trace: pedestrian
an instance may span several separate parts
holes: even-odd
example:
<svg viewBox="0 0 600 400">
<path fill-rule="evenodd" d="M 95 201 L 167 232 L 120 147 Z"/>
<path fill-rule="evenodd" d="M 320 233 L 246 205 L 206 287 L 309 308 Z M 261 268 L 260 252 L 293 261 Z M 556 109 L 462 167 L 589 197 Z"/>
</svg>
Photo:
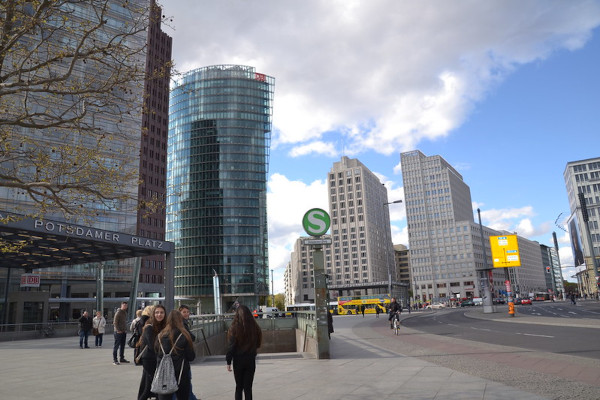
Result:
<svg viewBox="0 0 600 400">
<path fill-rule="evenodd" d="M 331 339 L 331 333 L 334 333 L 333 322 L 332 313 L 328 311 L 327 317 L 328 327 L 328 338 Z"/>
<path fill-rule="evenodd" d="M 361 309 L 362 316 L 364 319 L 365 311 L 365 306 L 363 305 L 362 304 Z"/>
<path fill-rule="evenodd" d="M 79 319 L 79 338 L 80 338 L 79 342 L 80 348 L 89 348 L 88 343 L 88 337 L 93 326 L 93 318 L 89 315 L 88 311 L 84 311 L 82 316 Z"/>
<path fill-rule="evenodd" d="M 140 314 L 139 320 L 137 317 L 137 321 L 131 330 L 132 332 L 132 338 L 130 338 L 130 342 L 133 339 L 136 344 L 139 342 L 142 336 L 143 330 L 144 327 L 151 317 L 153 316 L 154 306 L 146 306 L 143 310 L 139 310 Z M 142 349 L 137 345 L 135 345 L 134 350 L 134 361 L 135 365 L 140 365 L 142 361 L 139 361 L 139 355 Z M 166 311 L 165 313 L 165 320 L 166 318 Z"/>
<path fill-rule="evenodd" d="M 127 328 L 127 314 L 128 302 L 122 302 L 120 307 L 115 314 L 113 321 L 114 331 L 113 363 L 115 365 L 120 365 L 120 363 L 129 363 L 129 361 L 124 358 L 124 354 L 126 342 Z M 119 352 L 120 358 L 116 358 Z"/>
<path fill-rule="evenodd" d="M 151 385 L 157 364 L 157 357 L 156 350 L 158 343 L 157 341 L 158 335 L 166 325 L 166 310 L 164 306 L 160 304 L 155 306 L 147 306 L 140 317 L 139 322 L 145 321 L 140 339 L 135 347 L 139 350 L 139 356 L 135 361 L 142 364 L 143 368 L 138 395 L 138 400 L 146 400 L 157 395 L 151 392 Z M 147 316 L 147 310 L 152 313 Z"/>
<path fill-rule="evenodd" d="M 177 310 L 172 310 L 169 314 L 165 328 L 158 334 L 158 339 L 160 346 L 158 352 L 158 364 L 162 360 L 163 354 L 168 353 L 174 348 L 171 354 L 176 377 L 180 378 L 178 385 L 178 389 L 175 394 L 177 400 L 188 400 L 190 389 L 190 367 L 189 363 L 195 359 L 195 355 L 193 343 L 190 334 L 185 328 L 182 314 Z M 174 398 L 173 394 L 158 394 L 158 400 L 171 400 Z"/>
<path fill-rule="evenodd" d="M 101 347 L 103 342 L 103 336 L 105 332 L 106 320 L 102 315 L 101 311 L 97 311 L 95 316 L 93 320 L 93 329 L 95 329 L 95 346 L 97 347 Z"/>
<path fill-rule="evenodd" d="M 570 296 L 572 304 L 575 305 L 576 305 L 576 297 L 575 293 L 571 293 L 571 296 Z"/>
<path fill-rule="evenodd" d="M 134 334 L 136 325 L 140 320 L 141 319 L 143 310 L 142 309 L 138 309 L 137 311 L 136 309 L 136 318 L 133 319 L 130 325 L 130 327 L 129 329 L 132 334 Z"/>
<path fill-rule="evenodd" d="M 375 306 L 376 314 L 376 318 L 379 318 L 380 310 L 380 306 L 378 305 Z"/>
<path fill-rule="evenodd" d="M 235 400 L 242 400 L 242 392 L 246 400 L 252 400 L 252 386 L 255 373 L 257 349 L 262 345 L 262 333 L 261 329 L 254 319 L 250 311 L 247 306 L 241 305 L 237 309 L 227 335 L 228 338 L 229 348 L 226 355 L 227 371 L 231 372 L 233 363 L 234 378 L 236 383 Z"/>
<path fill-rule="evenodd" d="M 187 330 L 191 337 L 193 342 L 197 341 L 196 340 L 195 336 L 191 331 L 190 326 L 190 322 L 189 320 L 191 312 L 188 306 L 184 304 L 181 304 L 178 310 L 180 311 L 183 317 L 184 326 Z M 190 370 L 190 377 L 189 375 L 190 383 L 190 391 L 189 400 L 197 400 L 197 398 L 193 393 L 193 389 L 191 381 L 192 377 L 191 376 L 191 368 Z"/>
</svg>

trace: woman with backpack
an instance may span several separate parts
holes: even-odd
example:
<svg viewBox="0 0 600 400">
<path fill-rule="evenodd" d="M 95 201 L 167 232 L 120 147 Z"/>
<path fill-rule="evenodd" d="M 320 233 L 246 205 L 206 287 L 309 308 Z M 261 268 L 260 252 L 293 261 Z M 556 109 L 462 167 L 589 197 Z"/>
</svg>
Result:
<svg viewBox="0 0 600 400">
<path fill-rule="evenodd" d="M 159 333 L 166 325 L 166 311 L 164 306 L 159 304 L 155 306 L 149 306 L 144 309 L 143 315 L 140 321 L 147 321 L 143 327 L 142 333 L 136 347 L 140 354 L 136 360 L 136 364 L 141 363 L 143 367 L 142 376 L 138 393 L 138 400 L 146 400 L 151 397 L 156 397 L 151 392 L 150 388 L 157 364 L 157 355 L 155 350 L 157 345 L 157 338 Z"/>
<path fill-rule="evenodd" d="M 169 314 L 165 328 L 158 334 L 158 346 L 157 351 L 159 365 L 164 355 L 170 352 L 175 372 L 175 376 L 178 381 L 178 390 L 175 392 L 177 400 L 189 400 L 191 385 L 191 381 L 190 362 L 195 359 L 195 353 L 192 339 L 188 331 L 184 325 L 184 320 L 182 314 L 177 310 L 173 310 Z M 173 394 L 158 394 L 158 400 L 173 400 Z"/>
<path fill-rule="evenodd" d="M 237 309 L 227 336 L 229 341 L 229 349 L 226 355 L 227 369 L 230 373 L 232 370 L 231 365 L 233 360 L 233 371 L 236 384 L 235 397 L 236 400 L 242 400 L 242 391 L 246 400 L 252 400 L 252 387 L 256 366 L 257 349 L 262 345 L 262 332 L 260 327 L 254 318 L 248 307 L 240 305 Z"/>
</svg>

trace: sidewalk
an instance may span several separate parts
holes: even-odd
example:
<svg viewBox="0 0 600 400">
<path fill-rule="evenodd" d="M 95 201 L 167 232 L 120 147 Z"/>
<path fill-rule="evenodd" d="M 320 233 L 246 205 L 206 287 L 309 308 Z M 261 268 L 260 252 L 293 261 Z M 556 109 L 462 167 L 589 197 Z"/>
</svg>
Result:
<svg viewBox="0 0 600 400">
<path fill-rule="evenodd" d="M 330 343 L 331 360 L 316 360 L 297 353 L 259 355 L 253 393 L 256 399 L 264 400 L 365 399 L 424 400 L 428 399 L 479 400 L 503 400 L 507 399 L 540 400 L 544 398 L 502 384 L 471 376 L 415 358 L 407 357 L 377 345 L 378 340 L 397 340 L 393 335 L 378 336 L 373 330 L 373 338 L 361 338 L 353 333 L 355 320 L 342 317 L 335 319 L 335 332 Z M 107 335 L 102 348 L 79 349 L 77 337 L 44 339 L 0 343 L 0 398 L 26 400 L 116 399 L 131 400 L 136 398 L 142 368 L 132 364 L 112 365 L 112 335 Z M 203 400 L 230 399 L 234 397 L 234 375 L 227 372 L 223 356 L 215 356 L 193 363 L 192 370 L 194 393 Z M 132 349 L 127 348 L 125 357 L 132 360 Z"/>
</svg>

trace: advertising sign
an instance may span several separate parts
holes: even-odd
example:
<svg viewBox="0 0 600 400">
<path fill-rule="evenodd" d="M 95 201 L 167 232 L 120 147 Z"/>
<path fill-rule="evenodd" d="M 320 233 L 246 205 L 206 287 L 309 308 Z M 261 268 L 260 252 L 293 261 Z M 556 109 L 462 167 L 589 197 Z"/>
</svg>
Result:
<svg viewBox="0 0 600 400">
<path fill-rule="evenodd" d="M 501 236 L 490 236 L 489 240 L 490 240 L 493 264 L 493 268 L 516 267 L 521 266 L 517 237 L 516 235 L 505 235 Z"/>
<path fill-rule="evenodd" d="M 40 285 L 41 275 L 37 274 L 22 274 L 21 277 L 21 282 L 20 287 L 40 287 Z"/>
</svg>

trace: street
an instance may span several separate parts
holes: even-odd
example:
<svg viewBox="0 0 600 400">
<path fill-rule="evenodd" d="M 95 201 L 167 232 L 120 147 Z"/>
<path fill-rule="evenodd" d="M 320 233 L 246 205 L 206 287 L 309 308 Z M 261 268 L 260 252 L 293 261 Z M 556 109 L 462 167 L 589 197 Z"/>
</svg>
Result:
<svg viewBox="0 0 600 400">
<path fill-rule="evenodd" d="M 572 355 L 600 359 L 600 342 L 596 339 L 600 330 L 593 328 L 586 328 L 572 325 L 575 319 L 573 308 L 566 306 L 553 306 L 549 304 L 544 304 L 537 306 L 518 306 L 518 314 L 524 314 L 546 316 L 554 316 L 558 321 L 558 325 L 547 325 L 520 323 L 516 324 L 469 318 L 465 314 L 466 309 L 451 309 L 408 319 L 403 322 L 406 327 L 437 335 L 441 335 L 463 339 L 506 346 L 512 346 L 530 350 Z M 578 309 L 579 314 L 591 316 L 595 319 L 600 321 L 600 314 L 593 314 L 588 310 Z"/>
</svg>

